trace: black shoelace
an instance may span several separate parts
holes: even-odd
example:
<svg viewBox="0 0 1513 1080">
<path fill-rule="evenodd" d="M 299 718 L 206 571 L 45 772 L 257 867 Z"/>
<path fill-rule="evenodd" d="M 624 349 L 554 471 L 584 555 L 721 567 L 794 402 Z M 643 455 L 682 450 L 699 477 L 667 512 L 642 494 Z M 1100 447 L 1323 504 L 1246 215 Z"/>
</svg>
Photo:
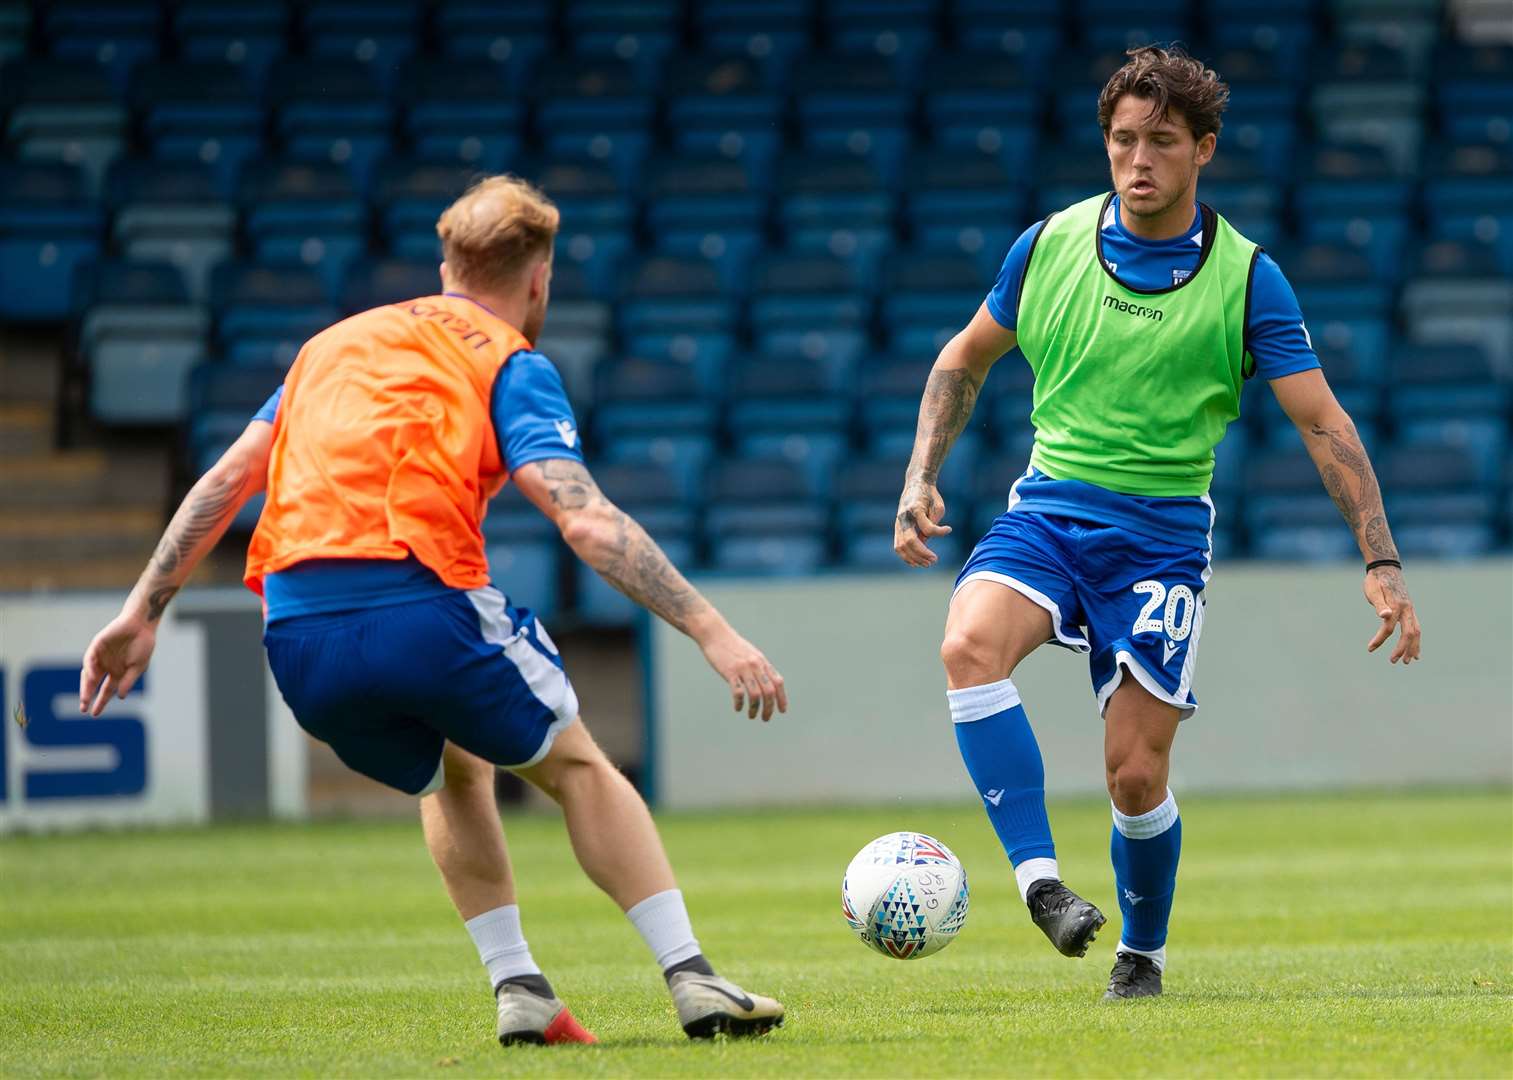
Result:
<svg viewBox="0 0 1513 1080">
<path fill-rule="evenodd" d="M 1110 978 L 1110 988 L 1128 989 L 1133 985 L 1137 971 L 1137 960 L 1133 955 L 1121 953 L 1116 956 L 1116 962 L 1112 970 Z"/>
</svg>

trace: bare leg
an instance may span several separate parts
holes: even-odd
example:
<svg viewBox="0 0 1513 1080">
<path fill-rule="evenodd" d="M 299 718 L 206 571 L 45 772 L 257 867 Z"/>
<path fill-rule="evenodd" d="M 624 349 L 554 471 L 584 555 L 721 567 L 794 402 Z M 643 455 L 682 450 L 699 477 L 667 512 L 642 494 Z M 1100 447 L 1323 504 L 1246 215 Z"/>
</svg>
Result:
<svg viewBox="0 0 1513 1080">
<path fill-rule="evenodd" d="M 1179 723 L 1180 710 L 1154 697 L 1127 673 L 1109 701 L 1105 713 L 1105 749 L 1107 786 L 1115 807 L 1123 814 L 1134 816 L 1149 812 L 1166 800 L 1171 750 Z"/>
<path fill-rule="evenodd" d="M 576 858 L 590 879 L 627 911 L 649 896 L 677 888 L 673 873 L 647 806 L 626 778 L 611 764 L 579 720 L 560 732 L 543 762 L 517 772 L 561 805 Z"/>
<path fill-rule="evenodd" d="M 1048 612 L 1019 593 L 995 581 L 979 580 L 966 583 L 951 602 L 941 653 L 950 690 L 989 684 L 1009 677 L 1022 659 L 1053 636 L 1052 620 Z"/>
<path fill-rule="evenodd" d="M 455 907 L 465 921 L 485 912 L 516 903 L 514 881 L 494 796 L 494 765 L 449 743 L 444 752 L 445 788 L 420 800 L 421 816 L 426 842 Z"/>
</svg>

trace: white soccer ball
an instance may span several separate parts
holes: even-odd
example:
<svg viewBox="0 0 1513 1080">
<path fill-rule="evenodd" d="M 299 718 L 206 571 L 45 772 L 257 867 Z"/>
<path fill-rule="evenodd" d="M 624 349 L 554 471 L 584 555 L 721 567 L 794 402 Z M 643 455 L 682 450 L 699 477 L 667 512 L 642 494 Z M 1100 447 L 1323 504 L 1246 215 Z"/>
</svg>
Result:
<svg viewBox="0 0 1513 1080">
<path fill-rule="evenodd" d="M 916 959 L 934 954 L 953 941 L 965 922 L 969 901 L 967 878 L 960 861 L 943 843 L 925 834 L 899 831 L 879 838 L 866 845 L 849 864 L 842 885 L 843 914 L 854 932 L 867 945 L 886 956 L 901 959 Z"/>
</svg>

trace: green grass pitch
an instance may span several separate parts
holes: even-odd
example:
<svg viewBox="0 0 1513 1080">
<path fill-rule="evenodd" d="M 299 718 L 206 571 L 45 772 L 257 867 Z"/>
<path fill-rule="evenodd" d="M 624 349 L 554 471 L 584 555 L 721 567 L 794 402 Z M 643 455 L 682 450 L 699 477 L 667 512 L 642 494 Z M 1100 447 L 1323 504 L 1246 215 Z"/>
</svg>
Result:
<svg viewBox="0 0 1513 1080">
<path fill-rule="evenodd" d="M 1513 1076 L 1513 795 L 1498 791 L 1254 798 L 1184 797 L 1184 850 L 1163 1000 L 1100 1005 L 1118 924 L 1107 857 L 1107 803 L 1062 801 L 1051 808 L 1067 879 L 1113 916 L 1087 960 L 1059 958 L 1028 921 L 986 820 L 975 806 L 665 816 L 661 823 L 706 953 L 723 972 L 788 1004 L 789 1026 L 757 1042 L 689 1044 L 680 1033 L 654 966 L 622 915 L 578 873 L 556 817 L 507 820 L 532 950 L 561 993 L 603 1042 L 597 1047 L 499 1049 L 485 975 L 428 861 L 416 822 L 260 827 L 0 839 L 0 1076 L 863 1076 L 908 1075 Z M 904 827 L 931 832 L 954 847 L 969 871 L 973 905 L 961 938 L 941 955 L 903 963 L 872 954 L 852 937 L 839 912 L 839 878 L 850 856 L 873 836 Z"/>
</svg>

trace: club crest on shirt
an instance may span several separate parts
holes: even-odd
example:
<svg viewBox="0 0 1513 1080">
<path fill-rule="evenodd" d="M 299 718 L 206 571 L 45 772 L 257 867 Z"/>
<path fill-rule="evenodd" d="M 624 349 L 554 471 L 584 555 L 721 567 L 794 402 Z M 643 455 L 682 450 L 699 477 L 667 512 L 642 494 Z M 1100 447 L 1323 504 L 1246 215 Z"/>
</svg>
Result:
<svg viewBox="0 0 1513 1080">
<path fill-rule="evenodd" d="M 1193 269 L 1172 269 L 1172 285 L 1175 286 L 1180 284 L 1192 276 Z"/>
</svg>

